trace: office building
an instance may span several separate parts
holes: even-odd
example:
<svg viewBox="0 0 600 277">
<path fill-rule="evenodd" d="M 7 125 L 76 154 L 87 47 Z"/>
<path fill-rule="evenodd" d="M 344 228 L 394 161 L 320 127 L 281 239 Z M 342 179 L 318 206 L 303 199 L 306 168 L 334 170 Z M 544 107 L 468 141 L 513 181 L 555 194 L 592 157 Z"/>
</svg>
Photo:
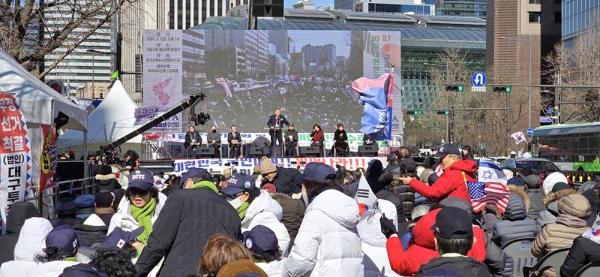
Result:
<svg viewBox="0 0 600 277">
<path fill-rule="evenodd" d="M 99 28 L 90 36 L 82 42 L 71 52 L 67 54 L 70 48 L 76 44 L 78 37 L 74 36 L 70 36 L 62 45 L 43 57 L 45 67 L 52 65 L 55 61 L 61 60 L 45 77 L 46 81 L 55 80 L 61 80 L 69 89 L 71 95 L 75 96 L 74 92 L 79 89 L 84 89 L 88 83 L 110 83 L 110 76 L 114 68 L 113 63 L 116 57 L 113 53 L 111 43 L 111 29 L 110 25 L 106 24 Z M 65 28 L 68 21 L 65 17 L 66 11 L 64 10 L 67 6 L 59 6 L 55 7 L 48 7 L 44 12 L 45 29 L 44 34 L 44 40 L 51 40 L 54 31 Z M 87 34 L 91 29 L 82 26 L 73 30 L 73 34 Z M 90 95 L 95 98 L 99 98 L 99 94 Z"/>
<path fill-rule="evenodd" d="M 486 0 L 425 0 L 426 3 L 431 3 L 435 4 L 436 8 L 436 15 L 458 16 L 486 18 Z"/>
<path fill-rule="evenodd" d="M 435 15 L 436 13 L 435 4 L 424 4 L 419 0 L 361 0 L 353 5 L 353 11 L 358 12 L 381 13 L 400 13 L 405 14 L 407 13 L 425 15 Z"/>
<path fill-rule="evenodd" d="M 562 0 L 562 41 L 568 44 L 572 42 L 572 40 L 589 28 L 597 24 L 600 11 L 600 1 L 596 0 Z"/>
</svg>

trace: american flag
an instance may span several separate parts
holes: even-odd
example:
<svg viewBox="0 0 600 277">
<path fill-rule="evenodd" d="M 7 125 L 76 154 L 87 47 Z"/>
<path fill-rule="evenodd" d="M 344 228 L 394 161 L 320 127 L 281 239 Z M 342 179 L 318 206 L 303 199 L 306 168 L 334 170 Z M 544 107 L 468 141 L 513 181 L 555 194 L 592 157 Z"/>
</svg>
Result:
<svg viewBox="0 0 600 277">
<path fill-rule="evenodd" d="M 479 212 L 488 205 L 491 204 L 504 213 L 509 201 L 510 193 L 506 185 L 507 183 L 507 178 L 502 169 L 494 164 L 486 162 L 480 162 L 479 165 L 478 182 L 465 182 L 469 191 L 472 207 L 475 213 Z"/>
</svg>

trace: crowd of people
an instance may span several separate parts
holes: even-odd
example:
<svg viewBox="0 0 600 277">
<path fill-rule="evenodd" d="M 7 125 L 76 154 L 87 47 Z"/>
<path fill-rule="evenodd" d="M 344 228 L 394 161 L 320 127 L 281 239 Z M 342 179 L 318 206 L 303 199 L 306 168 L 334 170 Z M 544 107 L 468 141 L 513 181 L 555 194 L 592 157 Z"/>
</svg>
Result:
<svg viewBox="0 0 600 277">
<path fill-rule="evenodd" d="M 572 276 L 587 263 L 600 262 L 599 177 L 585 183 L 577 191 L 561 172 L 534 172 L 525 168 L 507 181 L 510 198 L 504 210 L 491 204 L 478 213 L 472 206 L 470 193 L 465 182 L 477 180 L 478 165 L 469 154 L 468 149 L 447 143 L 426 159 L 425 166 L 417 165 L 411 157 L 410 149 L 402 147 L 390 156 L 385 168 L 380 160 L 373 159 L 366 170 L 349 171 L 341 167 L 337 170 L 323 163 L 308 163 L 303 170 L 279 167 L 265 157 L 250 176 L 230 169 L 222 175 L 213 175 L 204 168 L 192 168 L 180 176 L 168 176 L 165 187 L 156 187 L 157 175 L 140 168 L 133 161 L 123 168 L 117 165 L 98 165 L 96 171 L 96 194 L 66 195 L 55 204 L 56 218 L 44 219 L 32 203 L 23 202 L 12 205 L 6 221 L 6 235 L 0 236 L 0 276 L 214 276 L 218 277 L 269 276 L 513 276 L 514 267 L 523 266 L 500 247 L 515 239 L 531 238 L 531 254 L 539 259 L 557 249 L 571 248 L 564 263 L 534 270 L 532 276 Z"/>
<path fill-rule="evenodd" d="M 271 111 L 275 107 L 282 107 L 281 113 L 286 116 L 289 121 L 294 123 L 298 132 L 309 132 L 314 123 L 320 123 L 324 129 L 335 129 L 335 125 L 331 125 L 327 122 L 341 122 L 347 127 L 347 131 L 352 133 L 359 132 L 363 108 L 356 93 L 347 85 L 351 80 L 335 80 L 331 82 L 323 81 L 320 85 L 314 77 L 312 81 L 299 82 L 295 85 L 281 82 L 274 86 L 269 85 L 262 87 L 234 92 L 231 97 L 219 97 L 209 101 L 210 114 L 214 124 L 220 130 L 227 130 L 231 124 L 237 125 L 240 131 L 256 133 L 267 132 L 265 122 L 269 114 L 263 111 Z M 306 103 L 308 100 L 312 105 L 298 105 L 298 103 Z"/>
</svg>

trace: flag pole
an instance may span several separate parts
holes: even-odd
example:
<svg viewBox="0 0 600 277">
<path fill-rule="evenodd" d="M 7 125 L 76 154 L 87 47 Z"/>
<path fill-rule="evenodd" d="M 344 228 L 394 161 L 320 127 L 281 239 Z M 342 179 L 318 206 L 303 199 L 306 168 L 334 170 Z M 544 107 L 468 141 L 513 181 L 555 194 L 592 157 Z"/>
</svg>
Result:
<svg viewBox="0 0 600 277">
<path fill-rule="evenodd" d="M 389 87 L 390 85 L 390 90 L 388 96 L 388 126 L 387 125 L 389 134 L 388 139 L 388 143 L 387 141 L 389 154 L 390 154 L 392 149 L 390 148 L 392 137 L 391 131 L 392 129 L 392 125 L 393 111 L 392 113 L 393 105 L 394 83 L 395 68 L 395 64 L 391 64 L 391 76 L 389 77 L 391 81 Z"/>
</svg>

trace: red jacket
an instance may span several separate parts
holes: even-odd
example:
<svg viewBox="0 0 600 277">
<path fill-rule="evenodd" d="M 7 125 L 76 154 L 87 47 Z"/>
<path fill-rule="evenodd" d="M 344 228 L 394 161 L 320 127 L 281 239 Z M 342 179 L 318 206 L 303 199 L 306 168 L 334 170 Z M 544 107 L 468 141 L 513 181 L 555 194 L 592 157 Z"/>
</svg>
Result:
<svg viewBox="0 0 600 277">
<path fill-rule="evenodd" d="M 387 240 L 386 247 L 391 268 L 397 273 L 404 276 L 412 276 L 417 272 L 421 265 L 425 264 L 432 258 L 440 256 L 435 249 L 434 232 L 430 229 L 435 222 L 435 218 L 440 209 L 436 209 L 423 216 L 416 224 L 413 230 L 413 236 L 414 244 L 410 245 L 405 253 L 398 236 L 391 237 Z M 468 252 L 468 256 L 473 258 L 481 262 L 485 261 L 486 253 L 486 248 L 484 234 L 480 227 L 473 226 L 474 235 L 476 242 L 472 249 Z"/>
<path fill-rule="evenodd" d="M 458 160 L 449 167 L 445 169 L 441 176 L 438 178 L 432 186 L 427 185 L 415 179 L 410 182 L 410 187 L 427 199 L 436 200 L 438 203 L 442 200 L 449 197 L 456 197 L 464 199 L 470 203 L 470 196 L 462 172 L 465 172 L 466 179 L 470 182 L 476 182 L 477 178 L 475 173 L 477 169 L 477 164 L 471 160 Z"/>
</svg>

